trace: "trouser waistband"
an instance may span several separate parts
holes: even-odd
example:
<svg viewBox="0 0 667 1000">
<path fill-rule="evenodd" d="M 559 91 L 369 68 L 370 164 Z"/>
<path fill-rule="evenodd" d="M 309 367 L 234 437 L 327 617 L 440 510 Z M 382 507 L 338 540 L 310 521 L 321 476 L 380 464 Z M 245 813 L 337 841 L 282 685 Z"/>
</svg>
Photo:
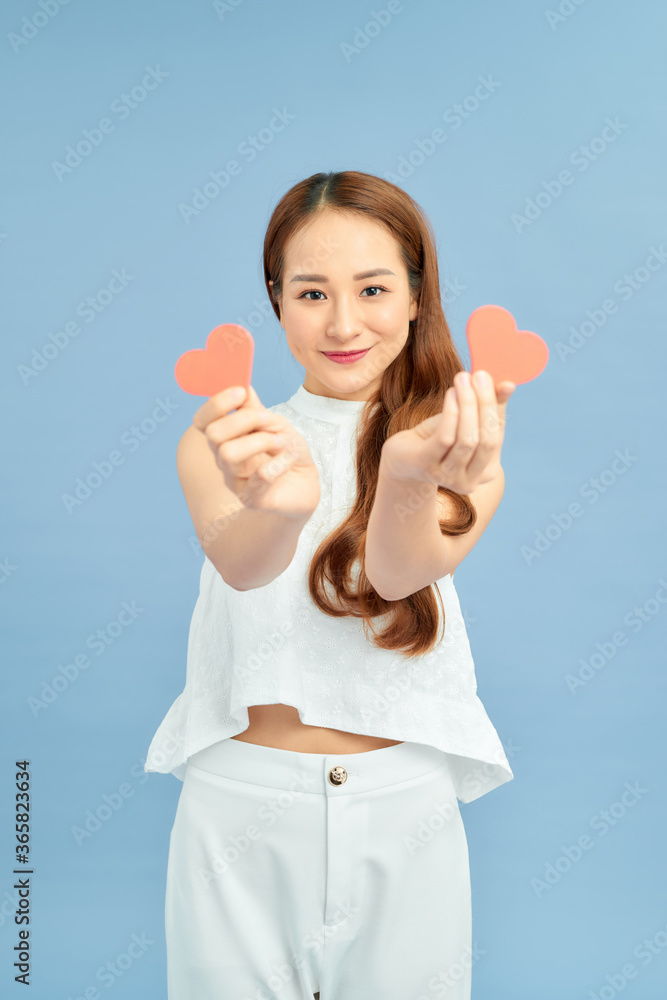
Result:
<svg viewBox="0 0 667 1000">
<path fill-rule="evenodd" d="M 306 753 L 276 748 L 228 738 L 201 750 L 188 758 L 188 764 L 217 775 L 253 784 L 294 790 L 296 781 L 301 790 L 332 795 L 352 794 L 393 785 L 416 778 L 448 763 L 448 755 L 433 746 L 410 742 L 402 742 L 386 747 L 359 753 L 335 754 Z"/>
</svg>

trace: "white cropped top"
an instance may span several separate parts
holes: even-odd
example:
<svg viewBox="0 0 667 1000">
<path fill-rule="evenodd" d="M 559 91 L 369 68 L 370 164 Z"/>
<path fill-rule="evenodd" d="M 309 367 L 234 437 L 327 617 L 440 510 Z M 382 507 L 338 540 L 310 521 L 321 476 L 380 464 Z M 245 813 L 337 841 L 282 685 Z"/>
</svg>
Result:
<svg viewBox="0 0 667 1000">
<path fill-rule="evenodd" d="M 302 384 L 290 399 L 268 408 L 285 416 L 306 441 L 319 473 L 321 495 L 317 508 L 301 532 L 292 562 L 282 574 L 263 587 L 239 592 L 227 584 L 206 556 L 201 572 L 200 587 L 189 630 L 185 686 L 168 711 L 151 741 L 143 770 L 173 774 L 183 781 L 187 758 L 211 744 L 243 732 L 249 725 L 248 706 L 281 703 L 296 707 L 303 724 L 434 746 L 449 754 L 458 797 L 465 804 L 514 777 L 499 737 L 478 697 L 473 660 L 457 594 L 450 574 L 437 581 L 445 611 L 445 637 L 431 652 L 412 658 L 374 646 L 366 637 L 361 618 L 327 616 L 313 603 L 308 590 L 308 568 L 316 547 L 349 513 L 356 494 L 356 428 L 365 402 L 330 398 L 308 392 Z"/>
</svg>

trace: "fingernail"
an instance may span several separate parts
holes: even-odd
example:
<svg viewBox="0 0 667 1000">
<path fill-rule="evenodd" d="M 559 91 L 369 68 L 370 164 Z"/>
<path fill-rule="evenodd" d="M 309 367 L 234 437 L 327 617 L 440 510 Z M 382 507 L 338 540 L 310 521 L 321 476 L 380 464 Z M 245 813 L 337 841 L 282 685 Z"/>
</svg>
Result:
<svg viewBox="0 0 667 1000">
<path fill-rule="evenodd" d="M 480 370 L 475 373 L 474 378 L 475 383 L 480 387 L 488 387 L 490 384 L 490 377 L 488 373 L 484 370 Z"/>
<path fill-rule="evenodd" d="M 229 397 L 232 403 L 239 402 L 245 398 L 245 389 L 242 387 L 234 387 L 230 389 Z"/>
<path fill-rule="evenodd" d="M 459 379 L 461 384 L 468 387 L 471 383 L 470 379 L 470 375 L 467 371 L 463 371 L 459 373 Z"/>
</svg>

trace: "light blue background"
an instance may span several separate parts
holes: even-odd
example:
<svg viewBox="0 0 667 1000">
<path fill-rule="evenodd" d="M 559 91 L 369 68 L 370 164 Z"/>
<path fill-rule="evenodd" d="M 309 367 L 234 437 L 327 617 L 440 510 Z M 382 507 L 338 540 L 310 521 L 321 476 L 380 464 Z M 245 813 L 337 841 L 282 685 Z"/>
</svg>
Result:
<svg viewBox="0 0 667 1000">
<path fill-rule="evenodd" d="M 470 846 L 475 942 L 484 953 L 473 969 L 473 1000 L 556 1000 L 613 996 L 657 1000 L 667 981 L 664 834 L 665 687 L 664 394 L 666 265 L 638 273 L 631 295 L 625 280 L 666 242 L 664 4 L 581 1 L 550 25 L 547 2 L 406 2 L 370 43 L 347 60 L 342 49 L 371 16 L 373 4 L 241 1 L 219 13 L 212 2 L 70 2 L 20 46 L 8 37 L 41 10 L 36 0 L 11 1 L 0 12 L 4 114 L 0 239 L 5 307 L 2 369 L 4 529 L 0 551 L 5 644 L 2 728 L 0 930 L 3 996 L 25 995 L 13 981 L 12 805 L 14 760 L 31 759 L 33 799 L 32 1000 L 81 997 L 94 985 L 101 996 L 161 1000 L 166 997 L 163 898 L 169 834 L 181 783 L 141 769 L 152 734 L 184 684 L 187 636 L 202 560 L 176 473 L 175 446 L 201 401 L 182 392 L 173 380 L 173 363 L 221 322 L 242 322 L 257 342 L 253 383 L 265 406 L 288 398 L 304 378 L 267 303 L 261 272 L 261 245 L 272 208 L 289 186 L 319 170 L 359 169 L 387 177 L 438 126 L 448 138 L 400 183 L 423 206 L 436 232 L 446 317 L 466 361 L 465 319 L 479 304 L 500 303 L 550 344 L 550 362 L 540 379 L 518 387 L 508 406 L 505 497 L 483 539 L 456 572 L 456 580 L 474 654 L 480 695 L 509 753 L 516 780 L 462 809 Z M 113 301 L 26 384 L 19 373 L 88 298 L 107 286 L 114 268 L 133 277 Z M 36 717 L 29 702 L 132 600 L 142 613 Z M 178 208 L 232 157 L 243 165 L 228 187 L 186 224 Z M 69 513 L 62 497 L 116 448 L 125 459 L 90 497 Z M 98 147 L 59 181 L 51 165 L 107 116 L 115 126 Z M 568 167 L 574 180 L 519 232 L 511 218 Z M 573 694 L 565 680 L 621 629 L 627 642 Z M 296 116 L 250 163 L 238 145 L 268 124 L 277 107 Z M 132 794 L 79 846 L 72 832 L 126 781 Z M 149 65 L 168 75 L 122 120 L 111 104 L 141 82 Z M 126 951 L 133 933 L 154 942 L 121 975 L 101 983 L 96 971 Z M 445 114 L 490 76 L 499 85 L 457 128 Z M 621 121 L 621 133 L 581 171 L 575 150 L 600 136 L 608 118 Z M 617 308 L 563 360 L 558 348 L 610 298 Z M 172 402 L 174 411 L 132 450 L 126 432 L 151 416 L 158 400 Z M 587 833 L 592 847 L 567 870 L 563 851 Z M 557 535 L 553 520 L 578 501 L 581 514 Z M 531 560 L 525 552 L 551 524 L 551 543 Z M 541 894 L 533 886 L 551 863 L 562 871 Z M 644 789 L 631 807 L 613 806 L 635 781 Z M 622 473 L 609 473 L 617 450 L 633 456 Z M 617 817 L 604 835 L 594 819 L 605 809 Z M 645 939 L 657 941 L 650 962 L 634 951 Z M 639 628 L 625 618 L 638 605 L 646 610 Z M 621 969 L 629 962 L 637 972 L 623 987 Z"/>
</svg>

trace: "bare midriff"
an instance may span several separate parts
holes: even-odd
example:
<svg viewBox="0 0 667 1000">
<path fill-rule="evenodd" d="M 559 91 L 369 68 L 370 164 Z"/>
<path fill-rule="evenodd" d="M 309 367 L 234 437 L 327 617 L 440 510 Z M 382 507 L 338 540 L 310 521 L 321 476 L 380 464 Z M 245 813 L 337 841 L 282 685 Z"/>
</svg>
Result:
<svg viewBox="0 0 667 1000">
<path fill-rule="evenodd" d="M 238 740 L 281 749 L 307 753 L 332 754 L 358 753 L 386 747 L 404 742 L 328 728 L 302 724 L 297 708 L 279 703 L 270 705 L 256 705 L 248 707 L 249 725 L 247 729 L 231 738 Z"/>
</svg>

